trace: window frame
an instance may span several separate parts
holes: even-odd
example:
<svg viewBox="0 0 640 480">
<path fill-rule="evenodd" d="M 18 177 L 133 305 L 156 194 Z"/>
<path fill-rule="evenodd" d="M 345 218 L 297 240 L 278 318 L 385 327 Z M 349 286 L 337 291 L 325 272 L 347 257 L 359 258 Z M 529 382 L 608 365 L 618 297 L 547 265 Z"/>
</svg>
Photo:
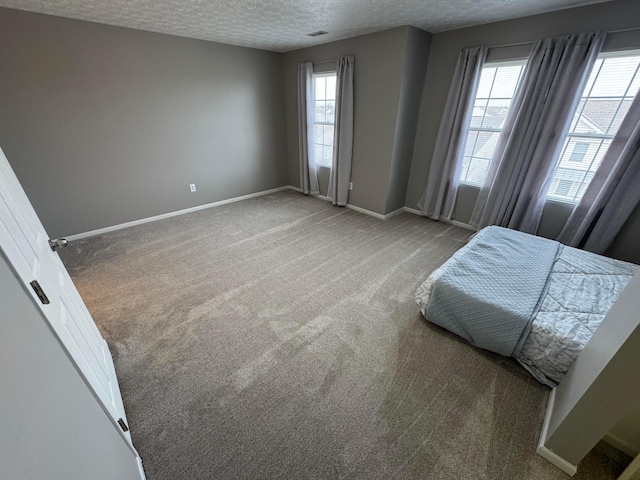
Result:
<svg viewBox="0 0 640 480">
<path fill-rule="evenodd" d="M 571 142 L 571 138 L 575 139 L 574 147 L 580 144 L 582 140 L 592 139 L 596 142 L 584 142 L 589 144 L 588 151 L 593 145 L 597 145 L 595 153 L 583 175 L 577 188 L 571 188 L 570 191 L 575 191 L 572 199 L 552 193 L 551 186 L 546 195 L 545 201 L 559 203 L 574 206 L 578 204 L 601 165 L 592 170 L 592 166 L 603 147 L 604 142 L 613 140 L 616 134 L 606 133 L 598 134 L 583 132 L 569 132 L 565 136 L 556 167 L 550 174 L 550 185 L 559 185 L 562 178 L 556 176 L 561 167 L 561 163 Z M 640 57 L 640 48 L 634 48 L 600 52 L 596 60 L 603 60 L 599 68 L 601 70 L 605 60 L 613 58 Z M 625 99 L 630 98 L 632 102 L 636 95 L 640 94 L 640 90 L 636 91 L 634 95 L 629 96 L 629 90 L 637 75 L 640 75 L 640 63 L 639 63 L 622 97 L 618 96 L 611 96 L 610 99 Z M 620 102 L 614 111 L 608 130 L 619 112 L 622 102 Z M 583 104 L 582 109 L 577 109 L 571 120 L 572 126 L 576 118 L 575 115 L 579 113 L 579 120 L 585 107 Z M 581 95 L 581 100 L 585 98 L 585 106 L 589 98 L 597 98 L 604 99 L 609 97 L 604 96 L 590 97 L 591 90 L 586 97 Z M 590 88 L 593 89 L 600 74 L 599 70 Z M 584 157 L 581 162 L 571 162 L 568 157 L 567 163 L 573 163 L 577 165 L 584 162 Z M 609 144 L 602 155 L 604 159 L 611 144 Z M 576 196 L 581 192 L 580 198 Z M 572 151 L 569 157 L 574 153 Z"/>
<path fill-rule="evenodd" d="M 326 111 L 325 114 L 325 121 L 317 121 L 315 113 L 316 105 L 316 79 L 319 78 L 336 77 L 337 81 L 337 70 L 327 70 L 329 71 L 314 72 L 312 76 L 313 107 L 313 118 L 312 125 L 313 139 L 312 148 L 314 149 L 314 153 L 317 145 L 321 145 L 325 147 L 331 146 L 332 150 L 335 143 L 335 105 L 337 101 L 334 93 L 334 122 L 326 122 Z M 332 144 L 328 145 L 324 143 L 316 143 L 315 129 L 316 125 L 327 126 L 333 127 L 333 133 Z M 316 166 L 326 168 L 330 168 L 332 167 L 331 163 L 327 164 L 323 162 L 318 162 L 318 160 L 314 154 Z"/>
<path fill-rule="evenodd" d="M 466 187 L 477 188 L 482 188 L 482 183 L 471 182 L 462 177 L 462 171 L 466 158 L 469 158 L 469 166 L 467 169 L 467 176 L 474 159 L 483 160 L 488 160 L 487 171 L 493 161 L 493 157 L 495 153 L 495 146 L 490 158 L 486 159 L 472 156 L 468 157 L 463 153 L 467 147 L 470 132 L 478 132 L 476 136 L 476 142 L 481 133 L 498 133 L 498 139 L 503 132 L 504 124 L 501 128 L 489 127 L 472 127 L 470 118 L 468 129 L 467 136 L 463 150 L 460 167 L 461 169 L 459 184 Z M 519 57 L 511 59 L 488 61 L 483 65 L 482 69 L 489 68 L 496 68 L 518 66 L 522 67 L 515 86 L 513 95 L 510 99 L 512 102 L 525 70 L 528 59 L 527 57 Z M 487 103 L 492 100 L 491 95 L 495 81 L 495 77 L 494 79 L 487 99 Z M 473 100 L 474 109 L 477 97 L 477 90 Z M 497 97 L 494 99 L 505 99 L 502 97 Z M 475 144 L 472 151 L 472 153 L 475 148 Z"/>
<path fill-rule="evenodd" d="M 582 163 L 590 147 L 590 143 L 582 141 L 576 141 L 569 157 L 566 161 L 573 163 Z M 581 158 L 577 158 L 576 151 L 580 157 Z M 579 151 L 578 152 L 578 147 L 581 147 Z"/>
</svg>

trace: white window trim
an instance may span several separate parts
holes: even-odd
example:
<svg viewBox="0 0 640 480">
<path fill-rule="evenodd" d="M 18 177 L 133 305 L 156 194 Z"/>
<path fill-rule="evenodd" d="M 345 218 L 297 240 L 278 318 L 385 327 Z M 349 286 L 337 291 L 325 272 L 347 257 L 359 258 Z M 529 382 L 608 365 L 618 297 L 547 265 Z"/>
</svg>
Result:
<svg viewBox="0 0 640 480">
<path fill-rule="evenodd" d="M 494 68 L 513 66 L 526 66 L 528 59 L 527 57 L 519 57 L 514 59 L 504 60 L 500 60 L 488 61 L 484 63 L 483 68 L 487 67 Z"/>
<path fill-rule="evenodd" d="M 315 78 L 324 78 L 337 76 L 337 70 L 334 68 L 333 70 L 329 70 L 315 73 L 315 71 L 312 76 L 313 78 L 313 108 L 315 113 L 315 104 L 316 100 L 315 93 Z M 330 126 L 334 126 L 334 143 L 335 141 L 335 118 L 333 122 L 328 122 L 316 121 L 314 113 L 313 122 L 313 126 L 317 125 Z M 331 166 L 323 163 L 318 163 L 316 160 L 316 166 L 324 168 L 331 168 Z M 316 143 L 314 138 L 313 147 L 315 148 Z M 334 105 L 338 99 L 334 99 Z"/>
<path fill-rule="evenodd" d="M 522 66 L 523 69 L 517 83 L 514 91 L 514 95 L 526 67 L 528 58 L 517 58 L 506 60 L 500 60 L 485 62 L 483 68 L 497 68 L 515 66 Z M 502 133 L 503 128 L 479 127 L 472 127 L 470 125 L 468 131 L 471 132 Z M 481 185 L 460 179 L 459 183 L 464 186 L 481 189 Z M 481 160 L 488 160 L 489 166 L 493 160 L 493 158 Z M 477 92 L 475 98 L 473 99 L 474 105 L 477 98 Z M 471 156 L 469 161 L 473 161 L 475 157 Z M 464 162 L 465 158 L 463 154 L 461 161 Z"/>
<path fill-rule="evenodd" d="M 601 51 L 598 56 L 598 58 L 606 59 L 611 58 L 623 57 L 634 56 L 640 56 L 640 48 L 634 48 L 630 49 L 625 49 L 606 51 Z"/>
</svg>

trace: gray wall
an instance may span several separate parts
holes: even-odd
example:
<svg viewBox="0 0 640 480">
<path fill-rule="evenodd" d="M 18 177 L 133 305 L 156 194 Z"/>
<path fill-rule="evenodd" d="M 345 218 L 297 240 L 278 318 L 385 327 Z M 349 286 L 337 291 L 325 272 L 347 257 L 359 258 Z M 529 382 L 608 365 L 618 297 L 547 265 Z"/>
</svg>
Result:
<svg viewBox="0 0 640 480">
<path fill-rule="evenodd" d="M 0 249 L 0 356 L 0 411 L 2 415 L 2 426 L 0 430 L 0 475 L 3 480 L 43 479 L 60 480 L 108 480 L 112 479 L 131 480 L 140 478 L 136 458 L 96 400 L 56 338 L 30 295 L 14 274 Z"/>
<path fill-rule="evenodd" d="M 637 272 L 622 293 L 556 390 L 555 401 L 551 412 L 547 435 L 544 441 L 545 446 L 575 466 L 607 432 L 628 415 L 627 420 L 634 420 L 635 410 L 640 403 L 640 385 L 637 367 L 640 363 L 640 321 L 638 315 L 640 308 L 640 272 Z M 627 428 L 630 434 L 639 430 L 635 428 Z"/>
<path fill-rule="evenodd" d="M 640 204 L 635 209 L 626 223 L 606 253 L 608 256 L 640 264 Z M 638 424 L 640 427 L 640 420 Z"/>
<path fill-rule="evenodd" d="M 392 212 L 404 206 L 414 146 L 427 67 L 432 35 L 419 29 L 411 28 L 408 32 L 403 74 L 398 109 L 394 145 L 392 154 L 386 205 L 384 213 Z"/>
<path fill-rule="evenodd" d="M 411 33 L 414 27 L 401 27 L 395 29 L 289 52 L 284 55 L 285 108 L 286 112 L 287 148 L 289 167 L 289 183 L 299 187 L 296 72 L 298 63 L 307 61 L 320 62 L 348 55 L 355 55 L 354 88 L 354 137 L 352 175 L 353 189 L 350 193 L 349 203 L 381 214 L 386 213 L 387 201 L 398 123 L 399 110 L 404 110 L 399 114 L 402 121 L 407 116 L 407 125 L 411 128 L 411 108 L 401 109 L 401 95 L 404 86 L 408 96 L 419 95 L 411 82 L 406 80 L 405 63 L 407 59 L 407 47 L 410 37 L 412 45 L 419 43 L 428 46 L 427 33 Z M 324 168 L 320 170 L 320 187 L 326 188 L 325 179 L 328 175 Z M 398 155 L 409 155 L 412 147 L 403 146 Z M 402 182 L 403 172 L 398 172 L 398 181 L 394 180 L 393 184 Z M 420 67 L 408 70 L 420 76 Z M 429 50 L 422 52 L 426 59 Z"/>
<path fill-rule="evenodd" d="M 482 45 L 497 46 L 533 42 L 542 38 L 588 31 L 625 29 L 639 26 L 640 3 L 635 0 L 619 0 L 610 2 L 463 29 L 437 34 L 433 36 L 419 123 L 405 205 L 414 209 L 425 188 L 434 144 L 458 53 L 462 48 Z M 640 243 L 636 241 L 640 234 L 640 209 L 637 210 L 608 253 L 612 256 L 640 263 Z M 568 213 L 566 206 L 557 204 L 547 204 L 539 232 L 548 237 L 561 228 Z M 640 31 L 613 34 L 606 43 L 606 49 L 640 47 Z M 467 189 L 461 192 L 455 219 L 466 224 L 470 216 L 478 189 Z M 490 50 L 490 59 L 521 58 L 528 48 L 527 44 Z"/>
<path fill-rule="evenodd" d="M 640 453 L 640 402 L 612 428 L 610 430 L 610 435 L 612 435 L 612 443 L 622 441 L 623 445 L 617 445 L 620 449 L 632 457 Z"/>
<path fill-rule="evenodd" d="M 69 235 L 282 186 L 288 183 L 284 126 L 282 54 L 157 34 L 0 8 L 0 143 L 50 236 Z M 196 183 L 197 193 L 189 193 L 188 183 Z"/>
</svg>

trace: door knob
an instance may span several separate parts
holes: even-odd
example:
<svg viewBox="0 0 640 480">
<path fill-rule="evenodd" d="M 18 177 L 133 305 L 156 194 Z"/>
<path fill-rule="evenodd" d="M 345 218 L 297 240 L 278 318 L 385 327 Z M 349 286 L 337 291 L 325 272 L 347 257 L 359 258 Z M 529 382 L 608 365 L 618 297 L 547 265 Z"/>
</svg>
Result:
<svg viewBox="0 0 640 480">
<path fill-rule="evenodd" d="M 68 242 L 66 239 L 62 238 L 60 239 L 51 239 L 49 240 L 49 244 L 51 248 L 54 252 L 58 250 L 59 248 L 63 248 L 68 246 Z"/>
</svg>

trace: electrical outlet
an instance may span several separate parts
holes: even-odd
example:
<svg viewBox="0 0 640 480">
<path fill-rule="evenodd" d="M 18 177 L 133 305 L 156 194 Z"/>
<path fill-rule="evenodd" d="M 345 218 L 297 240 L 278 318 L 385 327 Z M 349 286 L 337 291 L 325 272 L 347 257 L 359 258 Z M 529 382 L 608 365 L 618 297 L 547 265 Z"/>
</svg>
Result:
<svg viewBox="0 0 640 480">
<path fill-rule="evenodd" d="M 349 182 L 349 190 L 353 190 L 353 182 Z"/>
<path fill-rule="evenodd" d="M 196 192 L 196 185 L 194 184 L 189 184 L 190 192 Z"/>
</svg>

